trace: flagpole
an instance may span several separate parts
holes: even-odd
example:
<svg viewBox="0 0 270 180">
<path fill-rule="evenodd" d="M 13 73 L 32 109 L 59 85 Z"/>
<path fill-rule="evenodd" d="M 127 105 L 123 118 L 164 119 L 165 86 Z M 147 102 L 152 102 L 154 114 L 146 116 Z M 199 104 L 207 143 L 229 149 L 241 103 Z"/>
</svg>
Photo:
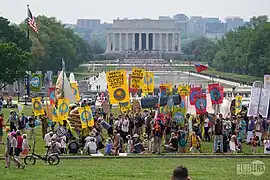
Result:
<svg viewBox="0 0 270 180">
<path fill-rule="evenodd" d="M 26 85 L 25 84 L 26 91 L 25 96 L 27 93 L 27 97 L 30 98 L 30 81 L 29 83 L 30 79 L 29 80 L 30 76 L 29 78 L 30 74 L 29 71 L 30 67 L 30 63 L 28 60 L 28 70 L 27 72 L 25 81 Z M 30 43 L 30 37 L 29 26 L 28 22 L 29 14 L 29 4 L 27 4 L 27 15 L 26 13 L 27 17 L 26 15 L 27 19 L 26 17 L 27 32 L 27 38 L 29 45 Z M 25 105 L 27 105 L 26 96 L 25 97 Z M 30 47 L 29 48 L 30 50 Z"/>
</svg>

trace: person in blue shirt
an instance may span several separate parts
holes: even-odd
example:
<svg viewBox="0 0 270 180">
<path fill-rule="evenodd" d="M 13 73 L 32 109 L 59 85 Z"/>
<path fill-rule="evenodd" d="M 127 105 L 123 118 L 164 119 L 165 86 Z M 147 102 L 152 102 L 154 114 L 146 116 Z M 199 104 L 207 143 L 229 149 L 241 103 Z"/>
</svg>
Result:
<svg viewBox="0 0 270 180">
<path fill-rule="evenodd" d="M 110 138 L 108 138 L 105 145 L 105 154 L 107 155 L 111 155 L 112 145 L 113 147 L 112 139 Z"/>
</svg>

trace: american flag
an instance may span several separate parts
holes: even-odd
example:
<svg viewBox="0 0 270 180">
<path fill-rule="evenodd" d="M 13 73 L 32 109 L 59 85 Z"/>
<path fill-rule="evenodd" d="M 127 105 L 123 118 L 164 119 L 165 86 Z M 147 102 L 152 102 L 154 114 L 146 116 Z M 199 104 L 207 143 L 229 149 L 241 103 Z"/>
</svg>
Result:
<svg viewBox="0 0 270 180">
<path fill-rule="evenodd" d="M 28 7 L 28 21 L 27 21 L 29 26 L 31 27 L 34 32 L 38 33 L 38 28 L 37 28 L 34 16 L 33 17 L 31 11 Z"/>
</svg>

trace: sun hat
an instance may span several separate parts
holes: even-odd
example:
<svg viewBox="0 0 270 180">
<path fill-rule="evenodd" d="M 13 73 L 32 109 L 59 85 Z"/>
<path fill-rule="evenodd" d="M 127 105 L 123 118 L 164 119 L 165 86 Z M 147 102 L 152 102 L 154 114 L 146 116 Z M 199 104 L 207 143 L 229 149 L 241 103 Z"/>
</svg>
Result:
<svg viewBox="0 0 270 180">
<path fill-rule="evenodd" d="M 136 132 L 133 136 L 133 138 L 138 138 L 139 136 Z"/>
</svg>

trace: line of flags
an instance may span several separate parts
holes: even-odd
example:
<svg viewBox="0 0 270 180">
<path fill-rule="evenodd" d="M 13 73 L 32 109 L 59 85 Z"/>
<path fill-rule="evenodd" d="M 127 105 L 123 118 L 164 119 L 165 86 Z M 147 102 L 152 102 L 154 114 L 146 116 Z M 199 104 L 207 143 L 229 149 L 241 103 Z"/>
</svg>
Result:
<svg viewBox="0 0 270 180">
<path fill-rule="evenodd" d="M 195 64 L 195 67 L 198 73 L 202 72 L 203 71 L 208 69 L 208 66 L 207 66 L 200 64 Z"/>
</svg>

